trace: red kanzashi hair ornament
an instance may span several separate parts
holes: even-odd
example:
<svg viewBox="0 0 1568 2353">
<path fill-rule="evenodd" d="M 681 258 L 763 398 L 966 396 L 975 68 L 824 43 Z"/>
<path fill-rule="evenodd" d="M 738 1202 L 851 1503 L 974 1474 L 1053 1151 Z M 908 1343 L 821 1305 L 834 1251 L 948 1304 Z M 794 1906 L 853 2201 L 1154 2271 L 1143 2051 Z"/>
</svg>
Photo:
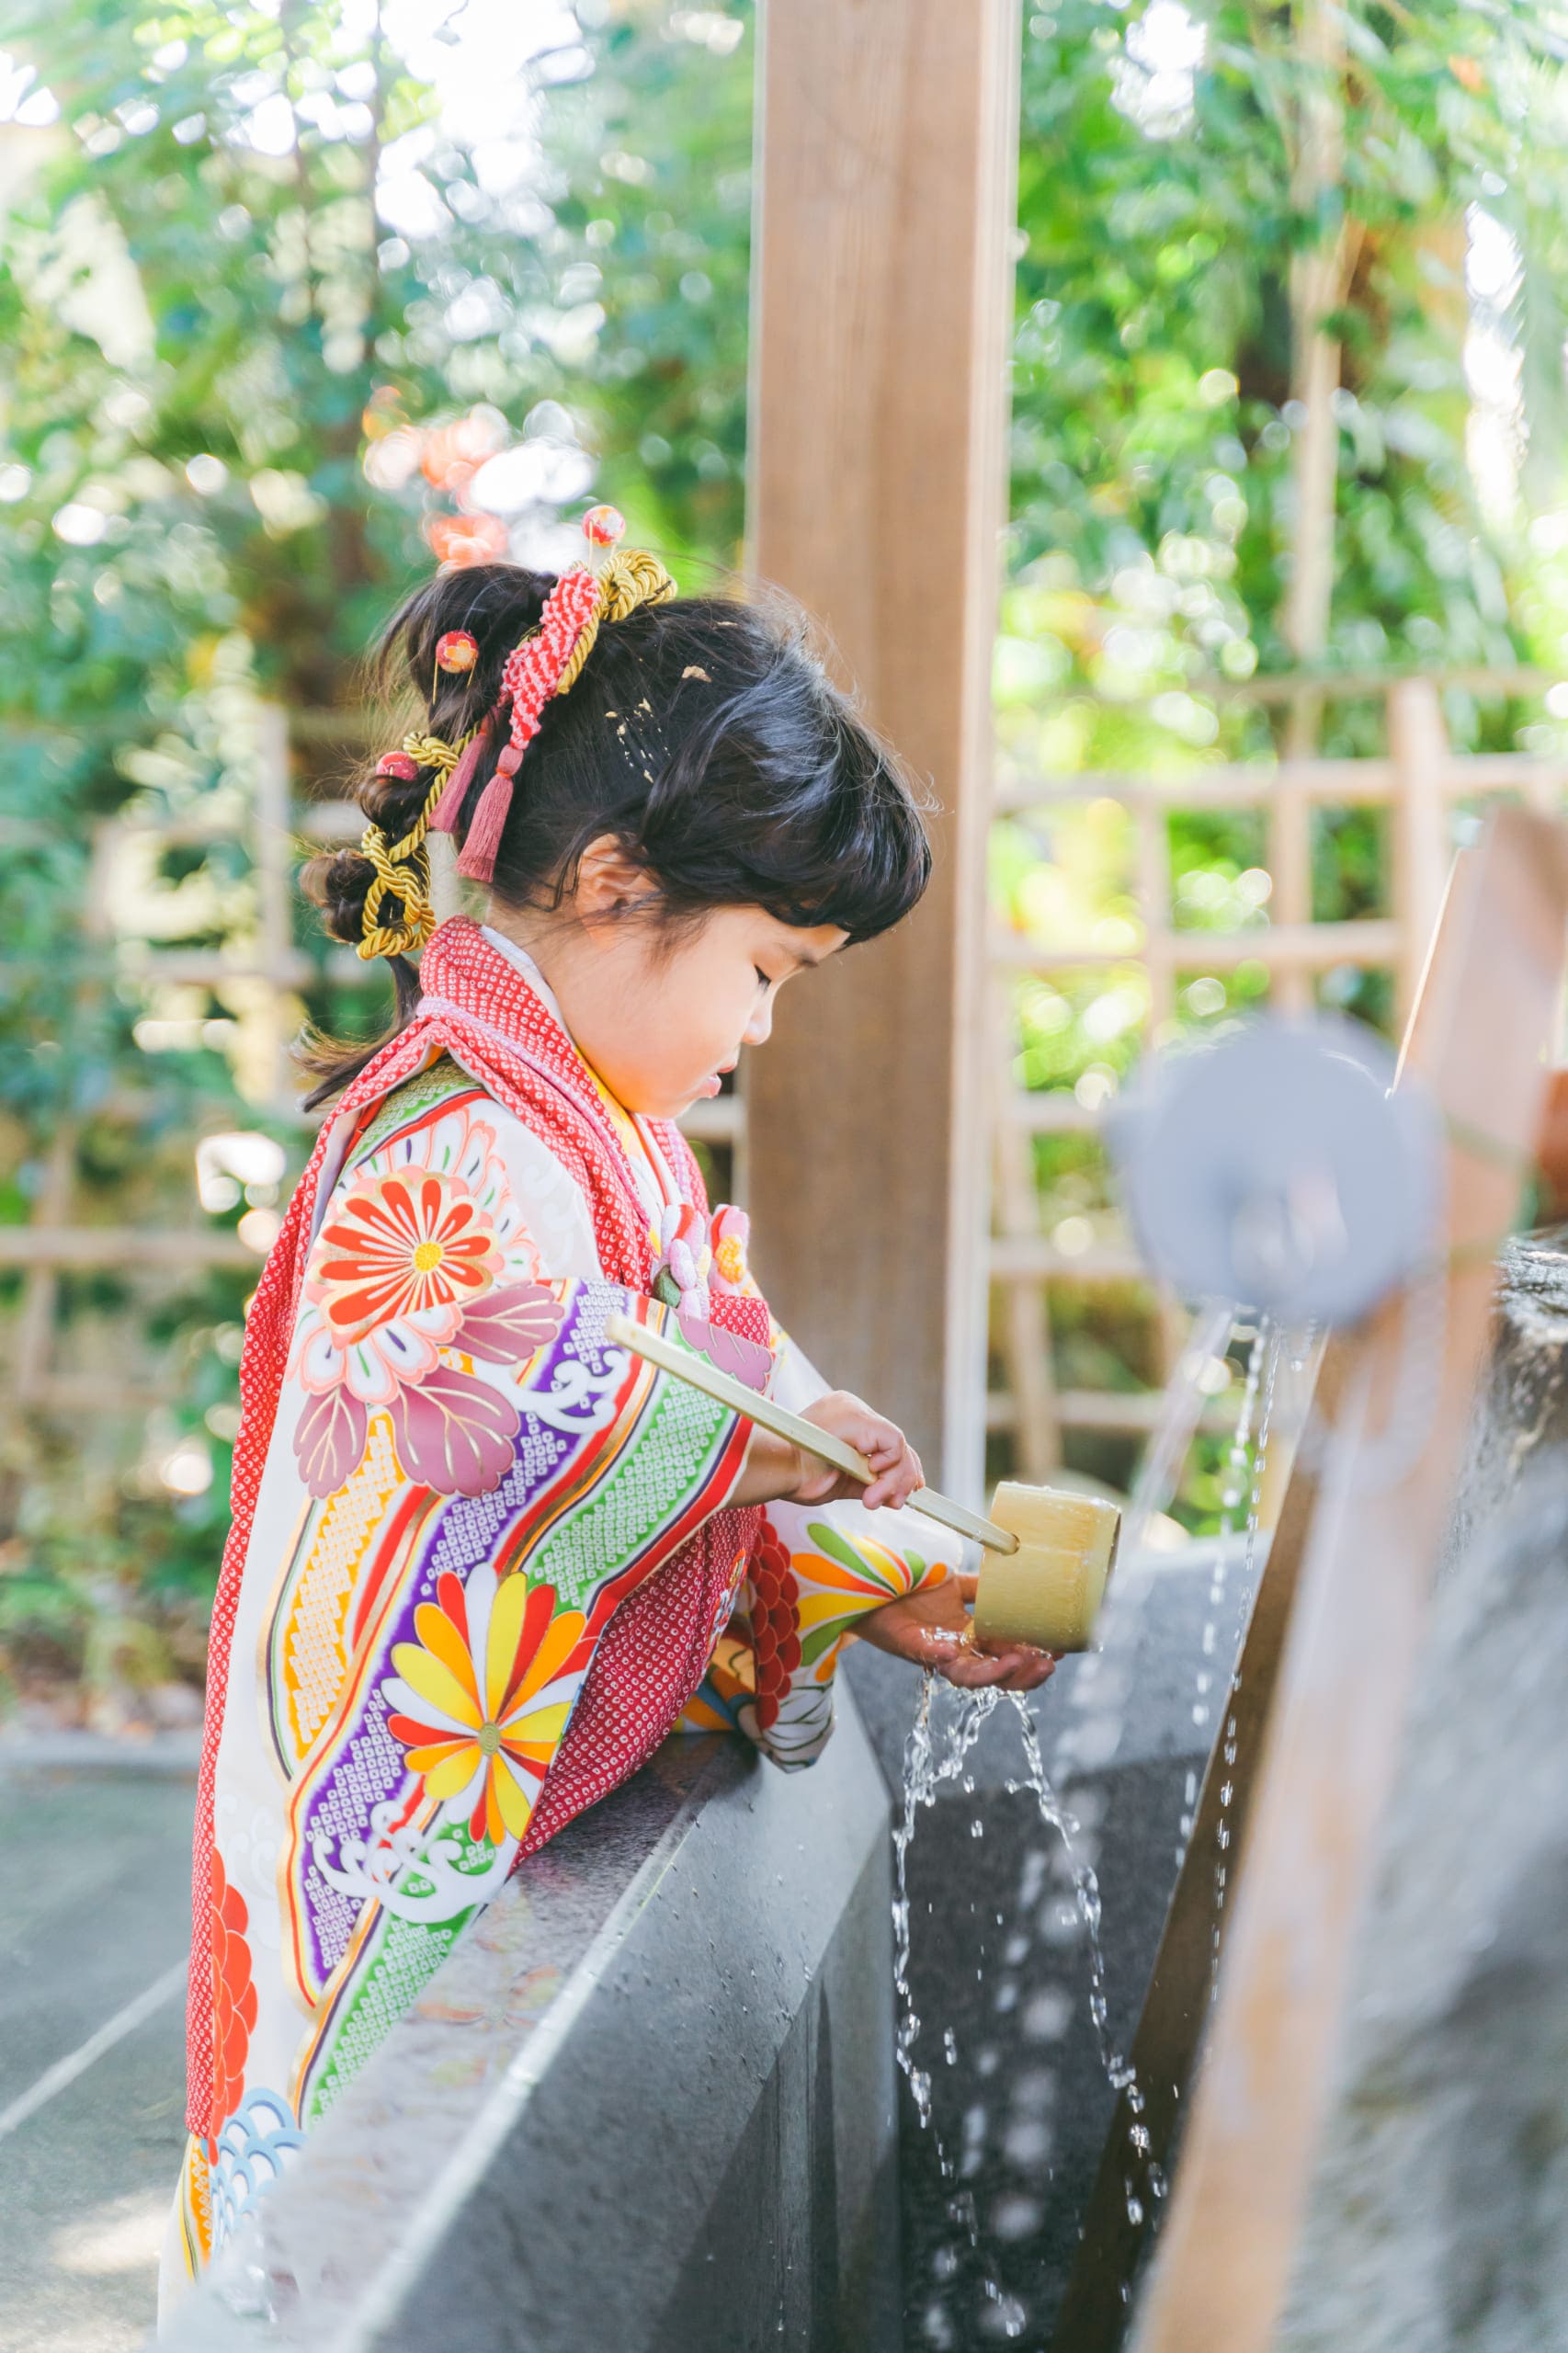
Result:
<svg viewBox="0 0 1568 2353">
<path fill-rule="evenodd" d="M 502 710 L 510 705 L 509 733 L 472 819 L 457 866 L 461 876 L 489 882 L 511 802 L 514 779 L 527 745 L 539 732 L 544 705 L 552 696 L 568 691 L 579 673 L 604 619 L 621 619 L 640 603 L 663 600 L 675 593 L 675 584 L 650 555 L 613 555 L 601 575 L 580 563 L 560 575 L 547 600 L 540 622 L 511 653 L 504 667 L 499 698 L 452 774 L 429 821 L 431 831 L 456 832 L 468 789 Z M 615 508 L 601 506 L 588 511 L 582 527 L 592 547 L 611 550 L 626 529 Z"/>
<path fill-rule="evenodd" d="M 435 651 L 436 663 L 442 671 L 453 674 L 465 674 L 472 670 L 478 661 L 480 650 L 476 639 L 466 630 L 446 631 L 438 640 Z"/>
<path fill-rule="evenodd" d="M 387 779 L 406 782 L 414 781 L 419 775 L 419 764 L 408 754 L 402 752 L 388 752 L 381 756 L 377 764 L 377 774 Z"/>
<path fill-rule="evenodd" d="M 543 705 L 556 691 L 584 628 L 598 601 L 599 581 L 592 572 L 579 566 L 562 575 L 550 594 L 537 632 L 525 639 L 508 657 L 503 672 L 500 699 L 511 705 L 510 733 L 473 814 L 458 864 L 458 872 L 471 879 L 490 881 L 510 803 L 514 779 L 527 745 L 539 732 Z"/>
</svg>

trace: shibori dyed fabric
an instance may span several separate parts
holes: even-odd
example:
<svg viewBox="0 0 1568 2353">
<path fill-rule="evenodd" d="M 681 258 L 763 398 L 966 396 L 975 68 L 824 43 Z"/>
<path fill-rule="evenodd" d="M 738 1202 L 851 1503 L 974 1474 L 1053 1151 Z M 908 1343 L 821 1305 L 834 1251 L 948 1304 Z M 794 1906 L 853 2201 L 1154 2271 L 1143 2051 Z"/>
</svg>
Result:
<svg viewBox="0 0 1568 2353">
<path fill-rule="evenodd" d="M 536 968 L 498 936 L 460 920 L 441 926 L 425 952 L 418 1017 L 351 1086 L 317 1146 L 253 1302 L 244 1347 L 232 1530 L 214 1608 L 194 1866 L 187 2150 L 165 2260 L 165 2298 L 232 2233 L 512 1870 L 574 1814 L 625 1779 L 673 1730 L 734 1729 L 786 1767 L 811 1762 L 831 1732 L 833 1668 L 858 1617 L 949 1569 L 914 1515 L 732 1505 L 751 1425 L 603 1338 L 612 1311 L 654 1324 L 799 1406 L 824 1386 L 774 1324 L 746 1267 L 744 1218 L 708 1209 L 696 1164 L 674 1126 L 627 1115 L 575 1053 Z"/>
</svg>

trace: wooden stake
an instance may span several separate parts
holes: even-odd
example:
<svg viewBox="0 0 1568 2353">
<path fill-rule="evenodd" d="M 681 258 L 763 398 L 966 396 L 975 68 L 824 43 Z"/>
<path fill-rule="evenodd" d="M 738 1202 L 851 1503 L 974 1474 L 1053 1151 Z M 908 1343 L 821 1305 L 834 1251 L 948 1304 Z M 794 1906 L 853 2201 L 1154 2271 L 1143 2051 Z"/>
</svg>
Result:
<svg viewBox="0 0 1568 2353">
<path fill-rule="evenodd" d="M 1444 1317 L 1441 1345 L 1405 1320 L 1423 1312 L 1415 1293 L 1402 1294 L 1347 1343 L 1344 1391 L 1290 1631 L 1240 1869 L 1229 1949 L 1165 2231 L 1134 2339 L 1138 2353 L 1266 2353 L 1283 2302 L 1336 2051 L 1350 1953 L 1396 1760 L 1405 1704 L 1427 1616 L 1432 1575 L 1489 1336 L 1494 1256 L 1514 1216 L 1535 1138 L 1568 920 L 1568 828 L 1512 809 L 1498 813 L 1455 877 L 1407 1040 L 1404 1064 L 1434 1093 L 1449 1125 L 1446 1261 L 1434 1288 Z"/>
</svg>

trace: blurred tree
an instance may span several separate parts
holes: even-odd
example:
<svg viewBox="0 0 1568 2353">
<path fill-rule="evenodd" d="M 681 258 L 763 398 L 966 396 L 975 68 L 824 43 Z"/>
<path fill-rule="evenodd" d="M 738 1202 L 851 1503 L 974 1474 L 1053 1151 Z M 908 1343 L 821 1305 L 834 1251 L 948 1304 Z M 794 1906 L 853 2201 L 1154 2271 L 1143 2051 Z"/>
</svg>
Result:
<svg viewBox="0 0 1568 2353">
<path fill-rule="evenodd" d="M 8 755 L 0 786 L 6 987 L 0 1019 L 0 1220 L 25 1222 L 64 1168 L 84 1217 L 165 1223 L 190 1214 L 192 1129 L 269 1125 L 270 1068 L 246 985 L 138 982 L 136 943 L 243 955 L 257 924 L 244 829 L 259 763 L 258 698 L 353 711 L 364 645 L 407 583 L 437 560 L 575 552 L 560 516 L 604 494 L 690 579 L 735 563 L 743 523 L 752 9 L 606 0 L 10 0 L 0 74 L 0 702 Z M 1326 657 L 1339 666 L 1562 659 L 1568 534 L 1561 482 L 1568 163 L 1562 10 L 1528 0 L 1450 0 L 1424 13 L 1354 0 L 1304 64 L 1298 15 L 1252 0 L 1041 0 L 1025 10 L 1011 564 L 996 680 L 1005 755 L 1024 767 L 1120 767 L 1162 775 L 1271 746 L 1271 722 L 1211 690 L 1290 662 L 1283 616 L 1300 486 L 1303 255 L 1335 257 L 1333 481 L 1338 530 Z M 0 1631 L 49 1619 L 67 1650 L 139 1574 L 204 1589 L 223 1516 L 242 1275 L 215 1270 L 152 1320 L 131 1269 L 59 1283 L 69 1354 L 103 1353 L 116 1313 L 139 1317 L 156 1406 L 92 1425 L 38 1412 L 15 1425 L 0 1464 Z M 1024 929 L 1069 922 L 1137 957 L 1124 833 L 1094 810 L 1080 828 L 1003 828 L 995 865 L 997 904 Z M 1131 1058 L 1141 1006 L 1134 963 L 1025 995 L 1024 1076 L 1103 1101 Z M 1259 847 L 1234 829 L 1177 825 L 1173 845 L 1184 923 L 1267 919 Z M 1322 825 L 1314 847 L 1318 912 L 1366 912 L 1381 887 L 1378 831 L 1362 817 Z M 1084 1139 L 1053 1137 L 1039 1152 L 1049 1213 L 1099 1214 L 1102 1174 Z M 1556 745 L 1551 720 L 1449 698 L 1460 740 Z M 1211 1022 L 1257 981 L 1189 982 L 1182 1018 Z M 1372 749 L 1376 707 L 1335 705 L 1328 749 Z M 1084 1341 L 1144 1376 L 1142 1338 L 1114 1319 Z M 344 985 L 302 926 L 319 976 L 312 1008 L 340 1018 Z M 1326 140 L 1324 170 L 1302 168 L 1313 120 Z"/>
<path fill-rule="evenodd" d="M 1198 681 L 1290 666 L 1280 624 L 1295 544 L 1293 445 L 1305 425 L 1292 341 L 1291 269 L 1303 254 L 1343 248 L 1342 299 L 1324 320 L 1341 354 L 1335 394 L 1338 522 L 1329 665 L 1343 668 L 1517 661 L 1530 627 L 1507 593 L 1528 586 L 1510 433 L 1522 433 L 1536 509 L 1562 496 L 1564 254 L 1558 231 L 1568 178 L 1558 12 L 1524 5 L 1336 10 L 1344 63 L 1335 73 L 1301 55 L 1297 13 L 1227 0 L 1209 9 L 1162 0 L 1118 15 L 1097 0 L 1062 0 L 1027 17 L 1013 484 L 1017 568 L 1078 603 L 1059 608 L 1055 683 L 1079 678 L 1129 702 L 1167 689 L 1165 746 L 1202 742 L 1209 725 L 1181 702 Z M 1493 428 L 1473 471 L 1476 396 L 1465 377 L 1494 355 L 1466 344 L 1480 330 L 1522 359 L 1523 416 L 1482 419 Z M 1336 110 L 1344 155 L 1316 184 L 1300 169 L 1317 104 Z"/>
<path fill-rule="evenodd" d="M 10 359 L 1 404 L 0 710 L 9 753 L 0 787 L 6 988 L 0 1016 L 0 1220 L 61 1215 L 119 1225 L 188 1222 L 194 1130 L 280 1128 L 254 983 L 136 980 L 135 946 L 244 954 L 257 937 L 247 816 L 261 756 L 257 700 L 357 710 L 360 659 L 381 618 L 430 563 L 507 553 L 552 564 L 581 545 L 558 518 L 594 488 L 689 570 L 733 564 L 742 521 L 750 111 L 749 14 L 496 0 L 273 0 L 222 6 L 214 0 L 14 0 L 0 85 L 0 322 Z M 224 1518 L 242 1274 L 193 1276 L 186 1298 L 126 1270 L 46 1282 L 64 1368 L 98 1360 L 113 1329 L 124 1380 L 153 1396 L 119 1416 L 18 1399 L 0 1465 L 0 1642 L 151 1671 L 145 1654 L 92 1631 L 125 1623 L 137 1580 L 178 1599 L 210 1590 Z M 233 1186 L 213 1226 L 245 1226 L 270 1189 Z M 301 926 L 324 978 L 312 1009 L 336 1014 L 343 1001 L 309 926 Z M 46 1291 L 4 1277 L 17 1332 Z"/>
</svg>

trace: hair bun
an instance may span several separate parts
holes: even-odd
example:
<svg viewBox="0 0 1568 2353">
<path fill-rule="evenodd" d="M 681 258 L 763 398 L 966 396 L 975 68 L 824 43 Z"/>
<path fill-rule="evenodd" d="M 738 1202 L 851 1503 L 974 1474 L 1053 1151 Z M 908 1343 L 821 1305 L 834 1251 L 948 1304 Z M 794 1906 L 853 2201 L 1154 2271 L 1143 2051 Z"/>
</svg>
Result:
<svg viewBox="0 0 1568 2353">
<path fill-rule="evenodd" d="M 357 851 L 325 853 L 309 862 L 301 873 L 301 885 L 306 896 L 322 911 L 325 927 L 333 938 L 346 946 L 358 946 L 363 935 L 365 903 L 376 871 L 369 861 Z"/>
</svg>

